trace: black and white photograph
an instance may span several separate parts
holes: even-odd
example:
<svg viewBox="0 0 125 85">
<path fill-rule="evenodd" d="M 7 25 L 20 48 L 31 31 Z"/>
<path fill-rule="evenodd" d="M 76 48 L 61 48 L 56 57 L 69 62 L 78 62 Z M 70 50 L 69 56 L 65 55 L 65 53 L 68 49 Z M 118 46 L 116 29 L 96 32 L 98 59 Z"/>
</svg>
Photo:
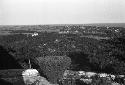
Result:
<svg viewBox="0 0 125 85">
<path fill-rule="evenodd" d="M 125 85 L 125 0 L 0 0 L 0 85 Z"/>
</svg>

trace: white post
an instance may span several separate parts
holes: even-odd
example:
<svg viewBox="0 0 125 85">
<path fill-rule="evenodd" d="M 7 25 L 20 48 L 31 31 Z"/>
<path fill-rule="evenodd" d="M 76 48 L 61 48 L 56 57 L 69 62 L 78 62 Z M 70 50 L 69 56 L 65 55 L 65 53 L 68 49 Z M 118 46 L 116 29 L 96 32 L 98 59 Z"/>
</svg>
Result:
<svg viewBox="0 0 125 85">
<path fill-rule="evenodd" d="M 29 58 L 29 67 L 31 70 L 31 63 Z"/>
</svg>

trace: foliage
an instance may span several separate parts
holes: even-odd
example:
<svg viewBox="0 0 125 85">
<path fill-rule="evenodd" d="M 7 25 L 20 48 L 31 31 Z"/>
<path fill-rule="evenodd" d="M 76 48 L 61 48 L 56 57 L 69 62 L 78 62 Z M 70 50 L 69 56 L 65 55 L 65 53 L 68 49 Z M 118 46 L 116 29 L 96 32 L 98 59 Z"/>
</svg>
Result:
<svg viewBox="0 0 125 85">
<path fill-rule="evenodd" d="M 73 34 L 60 34 L 52 32 L 50 33 L 44 32 L 46 33 L 40 33 L 39 36 L 35 37 L 28 36 L 21 34 L 20 34 L 5 36 L 0 37 L 0 45 L 2 45 L 8 52 L 10 54 L 17 60 L 22 63 L 28 63 L 27 60 L 27 59 L 31 59 L 31 62 L 36 63 L 35 58 L 35 57 L 54 56 L 60 56 L 67 55 L 71 58 L 73 62 L 72 63 L 73 68 L 71 69 L 78 70 L 89 70 L 103 72 L 116 73 L 120 74 L 124 73 L 125 68 L 124 70 L 125 63 L 124 65 L 125 57 L 125 32 L 123 29 L 118 36 L 118 34 L 115 34 L 115 36 L 109 38 L 112 38 L 108 40 L 98 40 L 91 38 L 80 37 L 80 36 Z M 108 71 L 106 70 L 109 69 Z"/>
<path fill-rule="evenodd" d="M 102 40 L 100 41 L 101 45 L 101 48 L 97 50 L 94 54 L 89 56 L 89 59 L 91 63 L 101 71 L 111 73 L 121 74 L 125 74 L 125 67 L 124 69 L 125 65 L 125 39 L 123 34 L 125 33 L 122 33 L 118 36 L 116 36 L 108 40 Z M 96 68 L 95 70 L 97 70 Z"/>
<path fill-rule="evenodd" d="M 36 58 L 38 61 L 38 65 L 39 63 L 40 68 L 48 78 L 50 82 L 55 83 L 57 83 L 58 79 L 61 79 L 63 76 L 64 71 L 67 69 L 69 68 L 67 67 L 69 67 L 71 63 L 71 59 L 69 57 L 63 56 L 45 56 L 47 57 L 42 57 Z"/>
<path fill-rule="evenodd" d="M 37 44 L 36 39 L 32 38 L 33 37 L 28 37 L 25 35 L 18 34 L 20 35 L 16 34 L 18 35 L 14 35 L 4 36 L 0 37 L 0 38 L 2 42 L 0 43 L 7 51 L 11 56 L 12 54 L 12 58 L 13 56 L 18 62 L 19 63 L 23 65 L 24 67 L 25 68 L 27 68 L 28 63 L 27 60 L 30 59 L 31 59 L 31 63 L 32 61 L 35 65 L 35 59 L 33 58 L 41 56 L 40 50 L 37 48 L 36 49 Z M 24 65 L 22 64 L 26 64 Z"/>
<path fill-rule="evenodd" d="M 71 67 L 72 65 L 71 69 L 73 70 L 77 70 L 80 71 L 78 70 L 90 71 L 91 67 L 90 62 L 89 64 L 88 54 L 86 54 L 83 52 L 71 52 L 67 54 L 69 55 L 68 56 L 71 58 L 72 62 Z"/>
</svg>

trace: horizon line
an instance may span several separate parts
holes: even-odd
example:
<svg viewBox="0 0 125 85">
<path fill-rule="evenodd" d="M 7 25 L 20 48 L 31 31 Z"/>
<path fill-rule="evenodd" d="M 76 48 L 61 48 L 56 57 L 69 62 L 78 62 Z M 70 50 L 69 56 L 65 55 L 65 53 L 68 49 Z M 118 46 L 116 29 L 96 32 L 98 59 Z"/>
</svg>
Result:
<svg viewBox="0 0 125 85">
<path fill-rule="evenodd" d="M 95 24 L 125 24 L 125 22 L 123 23 L 119 23 L 113 22 L 115 23 L 89 23 L 77 24 L 0 24 L 0 26 L 24 26 L 31 25 L 29 26 L 36 25 L 82 25 Z"/>
</svg>

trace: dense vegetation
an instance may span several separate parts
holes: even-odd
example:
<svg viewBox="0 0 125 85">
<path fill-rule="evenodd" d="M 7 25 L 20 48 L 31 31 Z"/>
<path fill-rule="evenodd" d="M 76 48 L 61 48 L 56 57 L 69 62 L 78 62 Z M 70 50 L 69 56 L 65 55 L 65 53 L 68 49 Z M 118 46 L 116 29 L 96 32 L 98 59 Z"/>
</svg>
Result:
<svg viewBox="0 0 125 85">
<path fill-rule="evenodd" d="M 59 79 L 63 78 L 63 73 L 64 73 L 66 69 L 68 69 L 71 63 L 71 59 L 69 57 L 63 56 L 47 56 L 45 57 L 41 57 L 37 58 L 40 68 L 41 72 L 42 70 L 43 72 L 47 77 L 48 79 L 51 83 L 55 83 L 56 84 Z"/>
<path fill-rule="evenodd" d="M 59 34 L 55 32 L 44 32 L 39 34 L 39 36 L 36 36 L 34 37 L 21 34 L 8 35 L 4 36 L 0 36 L 0 46 L 4 48 L 10 57 L 14 58 L 23 68 L 29 68 L 28 65 L 28 59 L 31 59 L 31 61 L 33 68 L 39 68 L 38 63 L 37 65 L 36 57 L 55 56 L 62 56 L 66 55 L 70 57 L 72 61 L 72 63 L 70 69 L 75 70 L 84 70 L 89 71 L 102 72 L 120 74 L 125 74 L 125 60 L 125 44 L 124 31 L 121 31 L 119 35 L 118 36 L 116 35 L 110 39 L 108 40 L 97 40 L 92 38 L 82 37 L 76 34 Z M 0 54 L 0 56 L 3 56 L 3 54 Z"/>
</svg>

